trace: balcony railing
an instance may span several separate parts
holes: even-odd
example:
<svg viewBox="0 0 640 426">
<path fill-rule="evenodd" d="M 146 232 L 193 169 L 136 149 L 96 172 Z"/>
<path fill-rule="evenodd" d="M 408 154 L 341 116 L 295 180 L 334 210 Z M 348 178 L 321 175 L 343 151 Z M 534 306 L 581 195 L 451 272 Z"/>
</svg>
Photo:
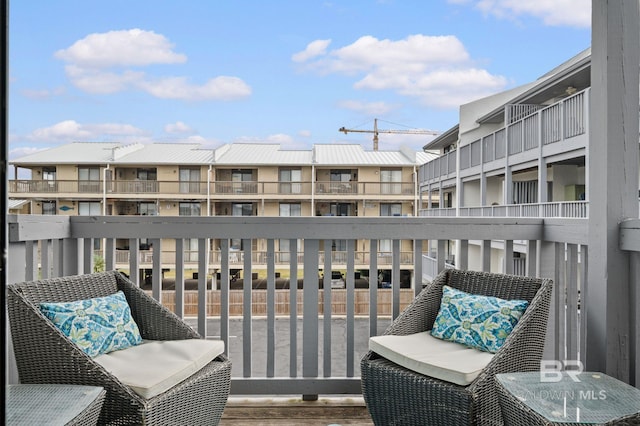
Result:
<svg viewBox="0 0 640 426">
<path fill-rule="evenodd" d="M 562 201 L 557 202 L 518 204 L 465 207 L 459 207 L 457 215 L 463 217 L 518 217 L 561 218 L 587 218 L 589 211 L 589 201 Z M 445 208 L 437 209 L 421 209 L 418 215 L 427 217 L 450 216 L 456 216 L 456 208 Z"/>
<path fill-rule="evenodd" d="M 425 183 L 436 181 L 456 175 L 456 155 L 460 156 L 460 172 L 483 164 L 487 165 L 493 161 L 527 152 L 538 153 L 534 150 L 542 145 L 546 146 L 551 144 L 568 140 L 577 136 L 586 134 L 588 116 L 586 112 L 589 104 L 588 97 L 590 89 L 586 89 L 549 106 L 542 108 L 531 108 L 527 106 L 514 112 L 514 105 L 506 105 L 507 111 L 514 114 L 505 127 L 459 148 L 458 152 L 454 151 L 432 160 L 421 167 L 419 172 L 420 182 Z M 496 169 L 502 166 L 494 165 Z"/>
<path fill-rule="evenodd" d="M 272 256 L 274 260 L 274 264 L 278 267 L 288 266 L 291 261 L 292 252 L 286 251 L 278 251 L 270 252 L 262 250 L 251 252 L 251 264 L 257 267 L 265 267 Z M 116 267 L 120 269 L 127 269 L 131 261 L 131 251 L 127 249 L 116 249 Z M 336 268 L 342 269 L 346 268 L 349 253 L 345 251 L 331 251 L 331 263 Z M 198 250 L 183 250 L 183 261 L 186 267 L 191 268 L 200 261 L 201 255 Z M 353 251 L 355 268 L 361 268 L 370 264 L 370 251 Z M 153 263 L 153 250 L 139 250 L 137 253 L 139 265 L 147 268 Z M 223 253 L 219 250 L 209 250 L 208 257 L 209 266 L 213 268 L 221 268 Z M 244 263 L 244 251 L 232 251 L 229 255 L 229 264 L 241 267 Z M 378 265 L 388 267 L 392 264 L 393 252 L 377 252 L 377 259 Z M 176 254 L 175 250 L 165 250 L 161 254 L 161 262 L 165 265 L 175 265 Z M 400 265 L 413 267 L 413 252 L 405 251 L 399 251 L 399 257 Z M 297 252 L 297 262 L 302 263 L 304 259 L 304 252 Z M 324 262 L 325 251 L 319 251 L 319 261 Z M 103 255 L 102 250 L 97 250 L 94 255 Z"/>
<path fill-rule="evenodd" d="M 54 196 L 60 194 L 80 194 L 87 196 L 101 197 L 105 195 L 109 197 L 126 196 L 132 194 L 158 194 L 211 196 L 213 198 L 226 198 L 246 195 L 308 197 L 314 189 L 316 195 L 347 196 L 396 196 L 413 197 L 416 190 L 414 182 L 364 182 L 360 181 L 344 182 L 292 182 L 288 181 L 272 182 L 251 182 L 217 181 L 208 183 L 204 181 L 190 181 L 186 182 L 146 180 L 116 180 L 108 182 L 105 189 L 103 181 L 53 180 L 22 180 L 9 180 L 8 193 L 12 196 L 20 197 L 29 196 Z"/>
<path fill-rule="evenodd" d="M 553 277 L 555 289 L 545 355 L 546 359 L 585 359 L 587 325 L 583 315 L 591 284 L 587 278 L 588 249 L 588 221 L 584 219 L 498 218 L 477 217 L 453 218 L 402 217 L 350 218 L 298 217 L 292 218 L 268 217 L 56 216 L 21 215 L 9 217 L 9 282 L 93 271 L 93 250 L 96 239 L 104 240 L 106 269 L 115 269 L 116 259 L 115 239 L 129 238 L 131 251 L 129 270 L 139 271 L 139 240 L 144 239 L 153 243 L 151 295 L 158 300 L 164 300 L 163 294 L 172 294 L 172 310 L 184 318 L 186 306 L 193 306 L 194 317 L 188 318 L 202 335 L 223 339 L 233 364 L 232 394 L 300 394 L 304 395 L 360 393 L 359 358 L 367 350 L 368 336 L 379 334 L 423 286 L 423 247 L 436 247 L 432 275 L 446 267 L 445 244 L 456 241 L 456 268 L 488 270 L 492 268 L 492 253 L 499 242 L 502 272 L 513 273 L 516 266 L 528 275 Z M 391 288 L 355 288 L 356 243 L 367 240 L 369 248 L 369 277 L 376 277 L 379 270 L 378 241 L 392 239 L 391 264 Z M 330 244 L 331 239 L 346 239 L 346 289 L 331 290 L 330 274 L 324 274 L 322 291 L 318 284 L 318 270 L 330 271 L 334 267 L 332 256 L 321 256 L 321 244 Z M 275 242 L 289 239 L 290 257 L 289 272 L 292 280 L 302 279 L 303 288 L 276 289 L 275 271 L 276 267 Z M 198 290 L 193 292 L 184 289 L 184 241 L 198 239 Z M 627 250 L 634 264 L 640 257 L 640 220 L 624 222 L 619 229 L 621 250 Z M 255 268 L 251 241 L 266 240 L 266 290 L 252 290 L 251 275 Z M 231 239 L 243 240 L 242 265 L 245 271 L 242 291 L 233 293 L 230 289 Z M 176 283 L 174 291 L 162 289 L 162 242 L 172 239 L 177 247 L 174 258 Z M 414 274 L 410 289 L 400 289 L 401 241 L 413 241 Z M 215 289 L 208 287 L 212 273 L 208 251 L 211 238 L 221 241 L 220 279 Z M 514 262 L 514 242 L 527 246 L 526 262 Z M 638 267 L 630 267 L 631 283 L 640 280 Z M 259 314 L 254 314 L 253 301 L 259 299 L 263 307 Z M 280 309 L 284 293 L 289 301 L 286 314 Z M 131 279 L 139 284 L 139 274 L 131 274 Z M 217 309 L 213 315 L 210 310 L 212 303 Z M 338 299 L 343 308 L 335 308 Z"/>
</svg>

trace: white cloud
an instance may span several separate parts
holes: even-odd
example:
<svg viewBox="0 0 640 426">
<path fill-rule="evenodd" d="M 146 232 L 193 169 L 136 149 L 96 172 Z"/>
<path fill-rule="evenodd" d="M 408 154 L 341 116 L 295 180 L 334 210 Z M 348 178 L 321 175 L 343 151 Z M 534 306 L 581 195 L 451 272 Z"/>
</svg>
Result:
<svg viewBox="0 0 640 426">
<path fill-rule="evenodd" d="M 193 134 L 194 130 L 189 126 L 183 122 L 181 121 L 176 121 L 178 122 L 168 124 L 164 126 L 164 130 L 166 133 L 179 134 Z"/>
<path fill-rule="evenodd" d="M 300 130 L 298 133 L 299 136 L 305 138 L 309 138 L 312 136 L 312 132 L 309 130 Z"/>
<path fill-rule="evenodd" d="M 295 62 L 304 62 L 312 58 L 326 54 L 326 49 L 331 42 L 331 38 L 326 40 L 316 40 L 308 44 L 305 50 L 292 55 L 292 60 Z"/>
<path fill-rule="evenodd" d="M 65 67 L 67 75 L 76 87 L 88 93 L 103 94 L 109 94 L 119 92 L 125 90 L 129 87 L 141 84 L 144 80 L 145 74 L 141 72 L 129 71 L 125 71 L 120 73 L 110 72 L 89 68 L 83 68 L 72 64 Z"/>
<path fill-rule="evenodd" d="M 251 88 L 241 78 L 230 76 L 220 76 L 211 78 L 203 84 L 192 84 L 187 77 L 154 77 L 137 68 L 157 64 L 174 64 L 187 62 L 187 56 L 173 51 L 173 45 L 162 35 L 138 29 L 129 30 L 90 34 L 70 47 L 56 52 L 55 57 L 66 62 L 65 71 L 72 83 L 78 88 L 88 93 L 109 94 L 129 90 L 142 90 L 158 98 L 192 101 L 217 100 L 232 100 L 248 97 L 251 93 Z"/>
<path fill-rule="evenodd" d="M 513 19 L 525 16 L 531 16 L 541 20 L 545 25 L 552 26 L 565 26 L 583 28 L 588 28 L 591 24 L 591 0 L 477 0 L 473 2 L 476 8 L 480 10 L 486 15 L 493 15 L 502 19 Z M 458 1 L 450 0 L 451 3 L 461 3 Z"/>
<path fill-rule="evenodd" d="M 45 142 L 58 141 L 67 142 L 71 140 L 80 141 L 101 140 L 107 137 L 112 139 L 115 135 L 119 140 L 124 140 L 128 138 L 134 137 L 138 140 L 146 137 L 146 132 L 134 126 L 126 124 L 109 123 L 95 124 L 81 124 L 73 120 L 65 120 L 51 126 L 34 130 L 26 139 L 34 141 Z"/>
<path fill-rule="evenodd" d="M 386 103 L 381 101 L 377 102 L 365 102 L 354 100 L 343 100 L 338 103 L 338 106 L 341 108 L 355 111 L 360 112 L 368 116 L 381 116 L 385 115 L 396 108 Z"/>
<path fill-rule="evenodd" d="M 34 90 L 36 89 L 27 89 L 22 91 L 22 93 L 25 97 L 33 99 L 47 99 L 51 98 L 55 96 L 60 96 L 65 93 L 65 89 L 63 87 L 60 87 L 49 90 L 49 89 Z"/>
<path fill-rule="evenodd" d="M 401 40 L 378 39 L 371 36 L 363 36 L 350 45 L 335 49 L 320 57 L 306 61 L 303 65 L 308 69 L 323 74 L 336 73 L 360 78 L 354 84 L 354 88 L 366 90 L 390 90 L 407 97 L 415 98 L 428 107 L 450 108 L 503 90 L 508 82 L 505 77 L 494 75 L 485 70 L 477 68 L 461 41 L 454 36 L 429 36 L 417 34 Z M 355 102 L 351 107 L 356 108 Z"/>
<path fill-rule="evenodd" d="M 294 138 L 291 136 L 287 134 L 282 133 L 278 133 L 278 134 L 269 135 L 266 139 L 267 142 L 275 143 L 279 143 L 283 145 L 290 145 L 294 143 Z"/>
<path fill-rule="evenodd" d="M 164 36 L 151 31 L 146 31 L 139 29 L 125 30 L 91 34 L 76 42 L 68 48 L 59 50 L 53 55 L 57 58 L 72 63 L 84 68 L 100 68 L 138 66 L 143 66 L 153 64 L 165 64 L 184 63 L 187 59 L 185 55 L 172 52 L 173 46 Z"/>
<path fill-rule="evenodd" d="M 212 99 L 223 100 L 231 100 L 245 97 L 251 95 L 251 88 L 242 80 L 236 77 L 220 76 L 210 80 L 201 86 L 190 84 L 185 77 L 164 78 L 156 81 L 139 81 L 138 86 L 154 96 L 159 98 L 170 99 L 176 99 L 192 101 Z"/>
</svg>

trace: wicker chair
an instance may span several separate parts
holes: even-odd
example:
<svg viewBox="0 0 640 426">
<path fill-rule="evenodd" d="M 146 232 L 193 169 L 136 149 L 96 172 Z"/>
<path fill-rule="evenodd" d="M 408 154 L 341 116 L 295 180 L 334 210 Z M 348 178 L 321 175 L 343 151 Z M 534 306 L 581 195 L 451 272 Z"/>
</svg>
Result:
<svg viewBox="0 0 640 426">
<path fill-rule="evenodd" d="M 223 354 L 219 356 L 194 374 L 168 390 L 147 400 L 140 396 L 88 356 L 39 311 L 38 304 L 45 301 L 60 302 L 79 300 L 110 295 L 120 290 L 124 292 L 143 339 L 156 340 L 177 340 L 202 338 L 191 327 L 118 272 L 111 271 L 101 273 L 55 278 L 8 285 L 7 304 L 16 362 L 21 383 L 51 383 L 101 386 L 107 390 L 99 424 L 117 425 L 132 424 L 185 425 L 218 424 L 229 395 L 231 363 Z"/>
<path fill-rule="evenodd" d="M 369 411 L 375 424 L 383 426 L 400 425 L 503 425 L 502 417 L 494 377 L 499 372 L 538 371 L 544 345 L 552 286 L 552 280 L 508 275 L 447 269 L 436 277 L 393 322 L 383 334 L 390 335 L 407 335 L 430 330 L 439 311 L 443 284 L 469 293 L 494 296 L 506 299 L 524 299 L 531 303 L 508 338 L 486 367 L 468 386 L 462 386 L 422 375 L 397 365 L 371 351 L 366 354 L 361 361 L 362 392 Z"/>
</svg>

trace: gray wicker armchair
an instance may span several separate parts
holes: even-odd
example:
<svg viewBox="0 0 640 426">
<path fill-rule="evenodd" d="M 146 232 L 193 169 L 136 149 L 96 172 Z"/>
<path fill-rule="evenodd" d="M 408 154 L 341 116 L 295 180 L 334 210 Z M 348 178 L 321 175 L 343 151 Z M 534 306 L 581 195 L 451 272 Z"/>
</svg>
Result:
<svg viewBox="0 0 640 426">
<path fill-rule="evenodd" d="M 185 425 L 218 424 L 229 395 L 231 363 L 223 353 L 189 377 L 171 388 L 149 399 L 143 398 L 86 354 L 41 313 L 38 306 L 42 302 L 65 302 L 107 296 L 120 290 L 124 292 L 133 318 L 139 327 L 142 338 L 152 340 L 177 340 L 202 338 L 191 327 L 118 272 L 108 272 L 56 278 L 8 285 L 7 304 L 16 362 L 21 383 L 51 383 L 102 386 L 107 392 L 100 418 L 99 424 L 117 425 L 132 424 Z"/>
<path fill-rule="evenodd" d="M 498 297 L 504 299 L 523 299 L 531 303 L 508 338 L 479 376 L 466 387 L 423 375 L 395 364 L 371 351 L 366 354 L 361 361 L 362 392 L 369 411 L 376 425 L 386 426 L 397 425 L 503 425 L 497 390 L 495 386 L 494 377 L 497 373 L 539 370 L 544 345 L 552 286 L 552 280 L 499 274 L 448 269 L 439 274 L 414 300 L 385 331 L 384 335 L 407 335 L 431 330 L 440 306 L 443 284 L 470 293 Z"/>
</svg>

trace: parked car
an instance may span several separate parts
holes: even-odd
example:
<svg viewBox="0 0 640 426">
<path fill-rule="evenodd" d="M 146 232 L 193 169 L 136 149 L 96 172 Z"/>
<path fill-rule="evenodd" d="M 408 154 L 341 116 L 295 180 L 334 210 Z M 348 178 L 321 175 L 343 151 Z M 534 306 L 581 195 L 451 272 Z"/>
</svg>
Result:
<svg viewBox="0 0 640 426">
<path fill-rule="evenodd" d="M 334 289 L 342 289 L 346 288 L 346 283 L 344 279 L 344 274 L 343 274 L 339 271 L 332 271 L 331 274 L 331 288 Z"/>
</svg>

